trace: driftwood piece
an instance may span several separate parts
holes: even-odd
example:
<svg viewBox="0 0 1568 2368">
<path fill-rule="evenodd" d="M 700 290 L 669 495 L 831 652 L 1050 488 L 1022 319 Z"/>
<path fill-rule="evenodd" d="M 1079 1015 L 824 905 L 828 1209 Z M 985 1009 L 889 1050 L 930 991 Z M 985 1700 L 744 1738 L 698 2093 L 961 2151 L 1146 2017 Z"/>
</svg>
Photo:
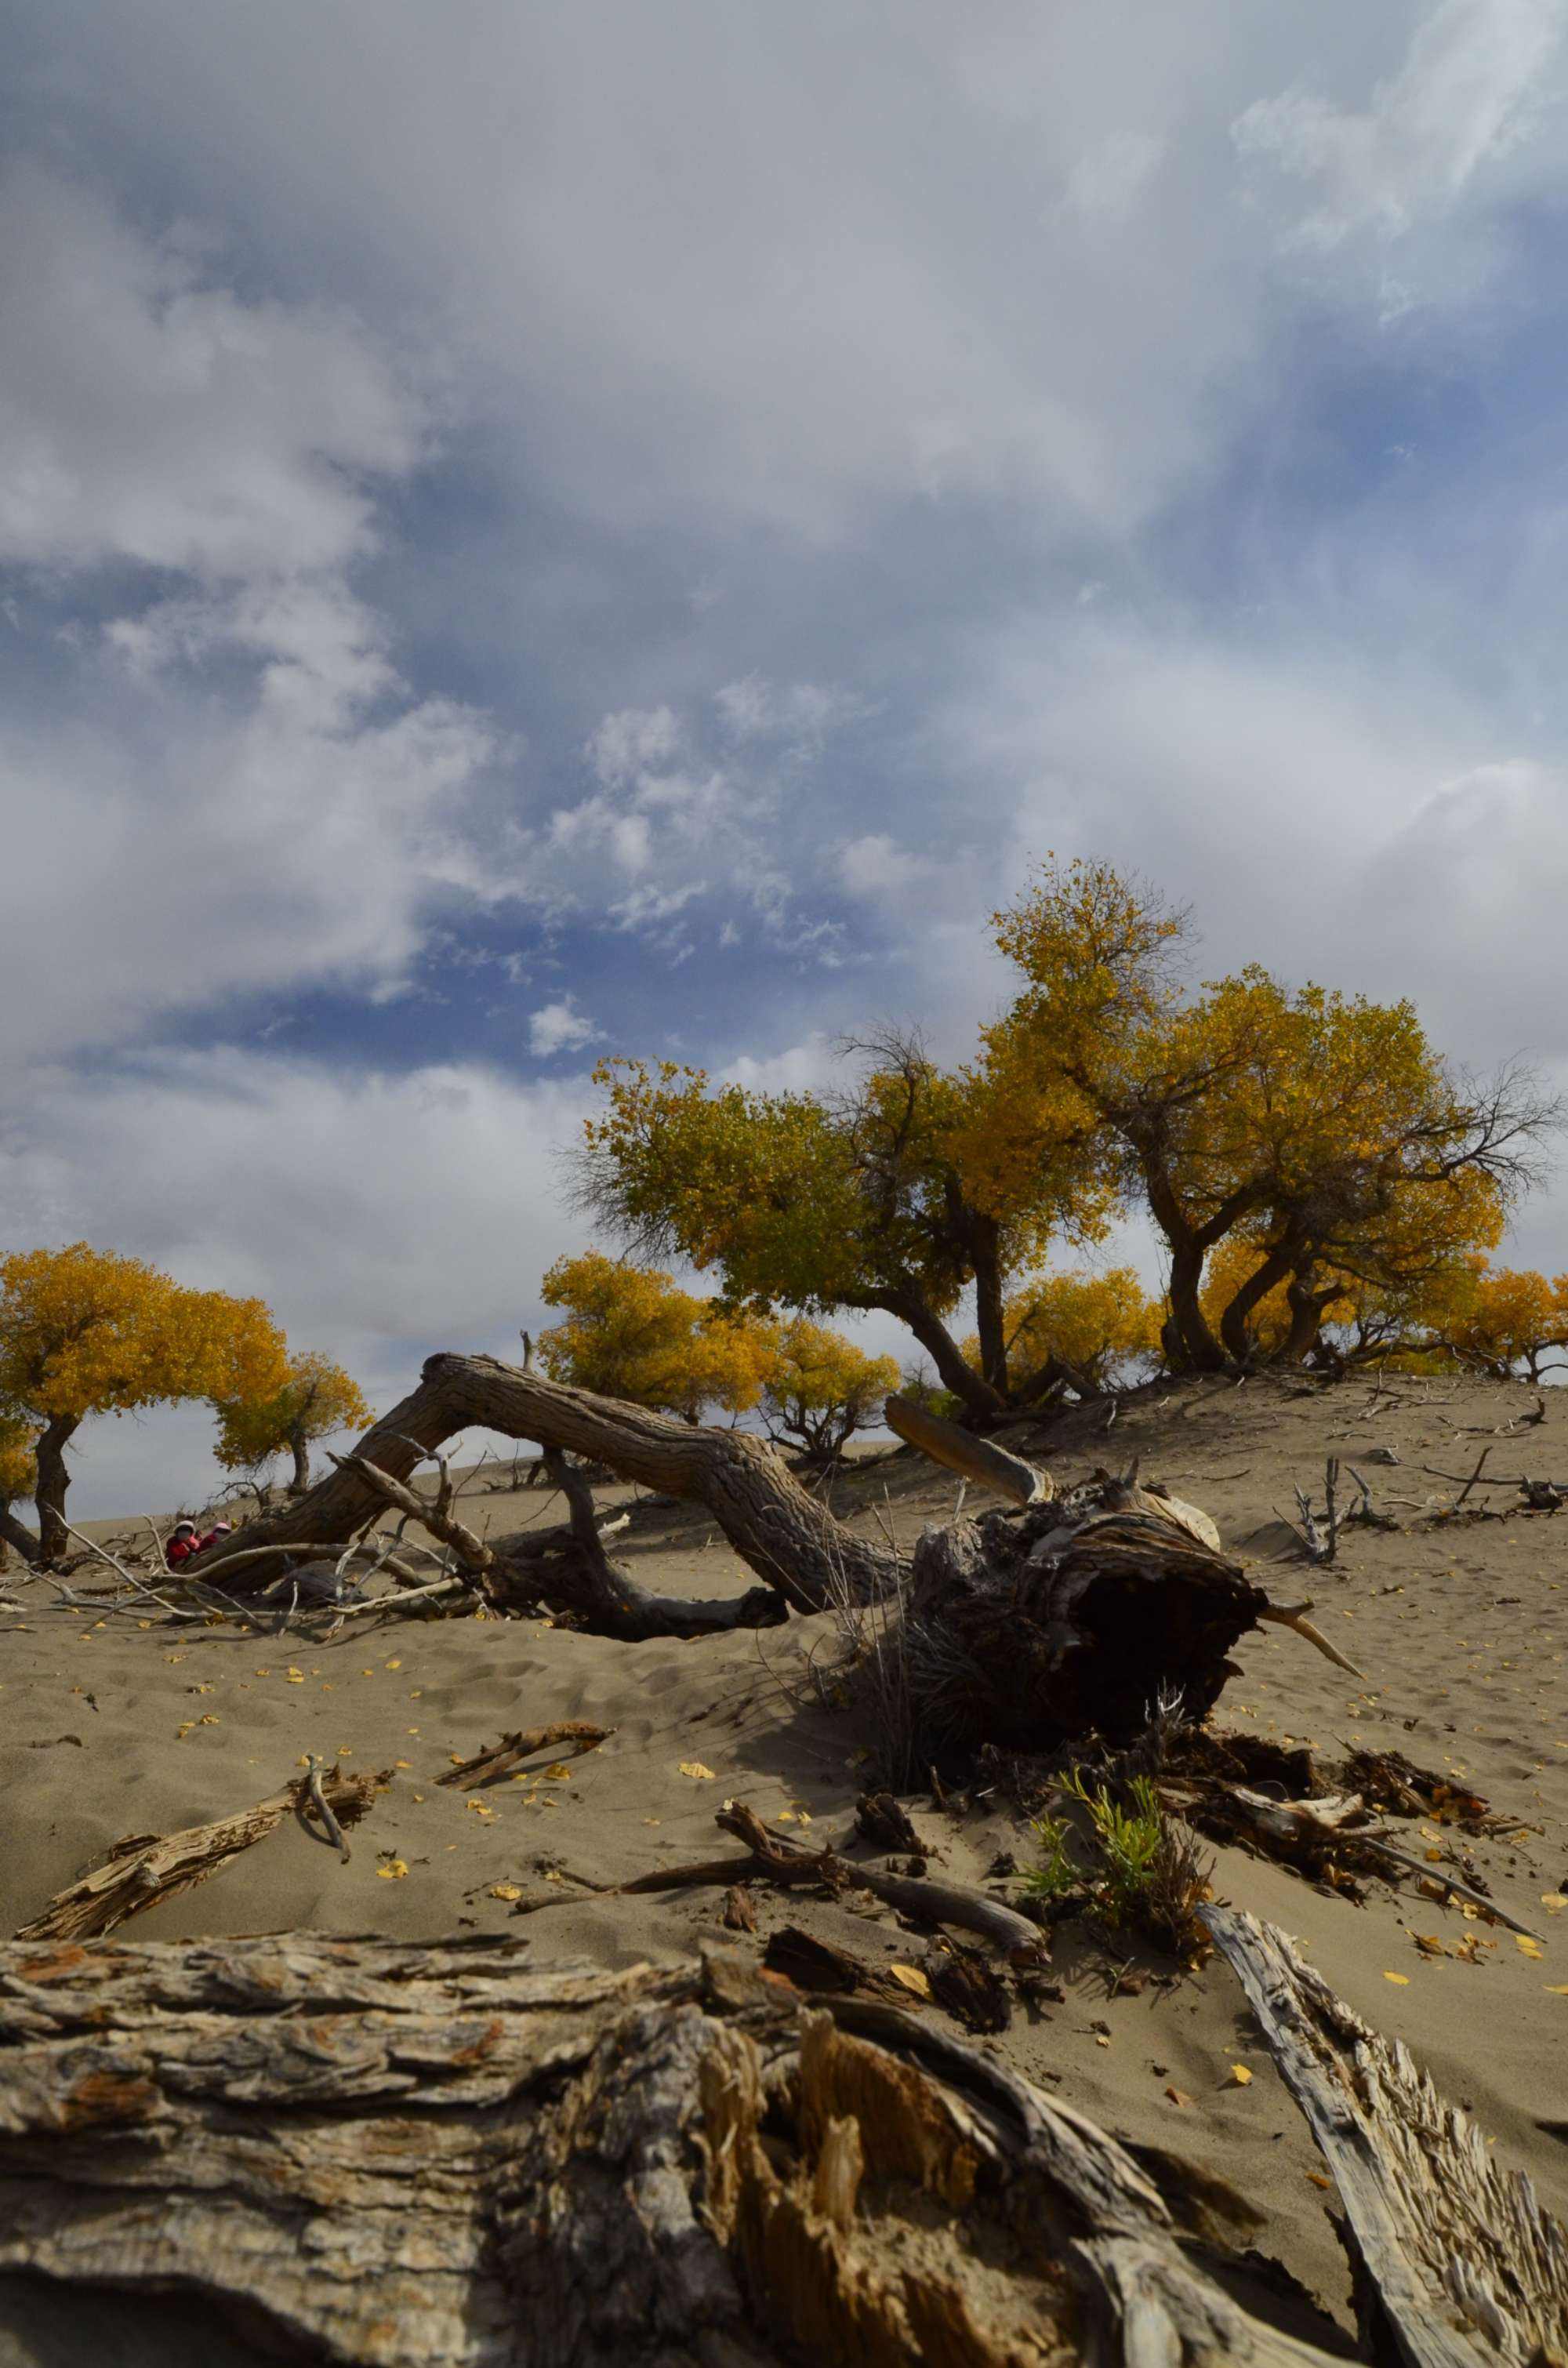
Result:
<svg viewBox="0 0 1568 2368">
<path fill-rule="evenodd" d="M 916 2358 L 973 2368 L 1034 2368 L 1081 2358 L 1109 2368 L 1226 2361 L 1266 2368 L 1324 2368 L 1331 2354 L 1269 2321 L 1281 2306 L 1237 2259 L 1220 2283 L 1181 2244 L 1159 2190 L 1119 2145 L 968 2044 L 875 1999 L 805 2010 L 789 1987 L 721 1953 L 696 1969 L 529 1968 L 517 1943 L 400 1945 L 298 1933 L 173 1946 L 0 1949 L 0 2269 L 51 2294 L 66 2336 L 85 2281 L 116 2290 L 131 2309 L 172 2290 L 211 2310 L 210 2358 L 224 2358 L 233 2331 L 345 2368 L 778 2368 L 807 2359 L 829 2368 L 892 2368 Z"/>
<path fill-rule="evenodd" d="M 895 1876 L 838 1856 L 832 1847 L 813 1851 L 770 1832 L 748 1807 L 733 1801 L 717 1814 L 716 1823 L 748 1845 L 761 1871 L 798 1882 L 808 1872 L 832 1885 L 863 1889 L 910 1918 L 932 1925 L 949 1925 L 973 1932 L 1009 1951 L 1039 1952 L 1042 1942 L 1040 1929 L 1015 1910 L 979 1893 L 921 1877 Z"/>
<path fill-rule="evenodd" d="M 505 1735 L 498 1743 L 464 1760 L 437 1780 L 438 1785 L 469 1789 L 487 1785 L 510 1773 L 523 1759 L 564 1746 L 575 1747 L 569 1756 L 577 1756 L 607 1740 L 613 1731 L 582 1720 L 564 1720 Z"/>
<path fill-rule="evenodd" d="M 1200 1912 L 1244 1987 L 1275 2060 L 1333 2172 L 1346 2214 L 1363 2338 L 1374 2357 L 1395 2357 L 1413 2368 L 1483 2368 L 1498 2361 L 1518 2364 L 1568 2355 L 1568 2231 L 1539 2204 L 1528 2177 L 1500 2168 L 1468 2116 L 1445 2103 L 1401 2043 L 1385 2041 L 1339 1999 L 1278 1930 L 1232 1908 L 1213 1905 Z"/>
<path fill-rule="evenodd" d="M 324 1839 L 347 1855 L 341 1834 L 330 1830 L 333 1817 L 340 1827 L 355 1825 L 392 1779 L 392 1771 L 352 1776 L 334 1767 L 322 1773 L 315 1768 L 280 1792 L 229 1817 L 167 1835 L 130 1836 L 115 1845 L 105 1864 L 86 1873 L 53 1898 L 39 1916 L 18 1930 L 17 1941 L 77 1940 L 107 1934 L 131 1917 L 208 1879 L 233 1858 L 270 1834 L 289 1813 L 301 1814 L 312 1799 L 328 1816 Z"/>
</svg>

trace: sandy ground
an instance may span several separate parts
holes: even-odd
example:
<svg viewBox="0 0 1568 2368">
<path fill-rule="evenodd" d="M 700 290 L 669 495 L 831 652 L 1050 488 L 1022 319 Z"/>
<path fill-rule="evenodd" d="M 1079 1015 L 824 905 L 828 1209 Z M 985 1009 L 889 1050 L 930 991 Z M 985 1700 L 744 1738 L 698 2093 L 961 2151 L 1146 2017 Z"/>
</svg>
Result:
<svg viewBox="0 0 1568 2368">
<path fill-rule="evenodd" d="M 846 1832 L 862 1764 L 853 1715 L 816 1705 L 802 1680 L 805 1655 L 829 1642 L 824 1620 L 760 1635 L 626 1646 L 529 1621 L 351 1619 L 331 1643 L 301 1622 L 282 1637 L 230 1625 L 186 1630 L 52 1612 L 14 1567 L 5 1588 L 26 1610 L 0 1616 L 0 1770 L 8 1812 L 0 1870 L 0 1930 L 11 1933 L 125 1833 L 176 1829 L 234 1810 L 278 1788 L 310 1750 L 395 1778 L 356 1835 L 349 1865 L 290 1823 L 203 1885 L 122 1927 L 121 1938 L 163 1939 L 296 1927 L 426 1938 L 465 1930 L 512 1934 L 542 1961 L 683 1956 L 721 1925 L 717 1890 L 601 1898 L 562 1878 L 559 1904 L 523 1917 L 496 1886 L 535 1896 L 562 1869 L 602 1884 L 728 1847 L 712 1818 L 727 1795 L 809 1839 Z M 1524 1389 L 1400 1383 L 1392 1399 L 1357 1381 L 1325 1395 L 1256 1381 L 1154 1392 L 1124 1406 L 1108 1438 L 1103 1410 L 1074 1412 L 1032 1449 L 1064 1482 L 1128 1457 L 1214 1514 L 1226 1543 L 1282 1600 L 1312 1593 L 1320 1622 L 1371 1675 L 1364 1690 L 1283 1631 L 1251 1636 L 1214 1723 L 1319 1744 L 1394 1746 L 1420 1764 L 1453 1771 L 1531 1829 L 1523 1840 L 1474 1846 L 1498 1900 L 1545 1936 L 1540 1958 L 1501 1930 L 1381 1884 L 1358 1907 L 1236 1850 L 1218 1853 L 1215 1890 L 1290 1930 L 1350 2004 L 1415 2055 L 1566 2216 L 1568 2185 L 1568 1923 L 1542 1902 L 1568 1885 L 1568 1515 L 1433 1522 L 1426 1515 L 1452 1488 L 1422 1467 L 1468 1471 L 1490 1429 L 1529 1411 Z M 1075 1932 L 1057 1937 L 1055 1970 L 1066 1995 L 991 2043 L 1031 2077 L 1135 2143 L 1169 2149 L 1225 2180 L 1256 2215 L 1249 2241 L 1280 2259 L 1348 2326 L 1348 2285 L 1314 2151 L 1224 1966 L 1110 1996 L 1126 1953 Z M 1353 1534 L 1335 1572 L 1308 1572 L 1274 1514 L 1299 1481 L 1319 1492 L 1328 1452 L 1359 1463 L 1403 1529 Z M 649 1585 L 709 1596 L 750 1581 L 705 1516 L 644 1504 L 616 1549 Z M 434 1780 L 506 1730 L 560 1718 L 591 1718 L 614 1735 L 564 1771 L 466 1795 Z M 880 1514 L 906 1543 L 951 1508 L 951 1485 L 908 1453 L 868 1460 L 838 1487 L 838 1508 L 860 1522 Z M 761 1934 L 793 1920 L 869 1958 L 919 1964 L 926 1944 L 884 1912 L 773 1896 L 757 1888 Z M 952 1879 L 982 1885 L 999 1850 L 1028 1856 L 1028 1832 L 984 1804 L 960 1818 L 914 1794 L 906 1804 Z M 1552 1393 L 1544 1425 L 1493 1442 L 1496 1470 L 1568 1477 L 1568 1392 Z M 538 1495 L 483 1485 L 464 1496 L 465 1517 L 498 1531 L 557 1517 Z M 1479 1964 L 1424 1955 L 1415 1933 L 1483 1937 Z M 1398 1455 L 1392 1469 L 1362 1462 L 1375 1446 Z"/>
</svg>

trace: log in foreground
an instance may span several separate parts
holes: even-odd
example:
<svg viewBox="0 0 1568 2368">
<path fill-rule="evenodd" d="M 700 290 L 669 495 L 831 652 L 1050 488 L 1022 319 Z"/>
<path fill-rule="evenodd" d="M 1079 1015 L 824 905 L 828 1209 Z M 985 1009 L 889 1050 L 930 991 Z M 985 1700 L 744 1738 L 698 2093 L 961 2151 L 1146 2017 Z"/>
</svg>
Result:
<svg viewBox="0 0 1568 2368">
<path fill-rule="evenodd" d="M 415 1947 L 296 1933 L 186 1944 L 0 1949 L 0 2305 L 12 2272 L 58 2282 L 62 2333 L 84 2281 L 146 2300 L 171 2290 L 211 2304 L 214 2358 L 240 2328 L 297 2357 L 382 2368 L 898 2368 L 915 2359 L 987 2368 L 1226 2362 L 1324 2368 L 1313 2319 L 1232 2260 L 1222 2286 L 1180 2243 L 1159 2190 L 1115 2141 L 981 2053 L 878 2002 L 846 1998 L 817 2012 L 749 1961 L 715 1953 L 704 1969 L 528 1969 L 525 1948 L 491 1940 Z"/>
<path fill-rule="evenodd" d="M 1371 2357 L 1398 2359 L 1412 2368 L 1483 2368 L 1501 2361 L 1517 2367 L 1568 2359 L 1568 2231 L 1540 2206 L 1528 2178 L 1499 2166 L 1469 2116 L 1446 2103 L 1401 2043 L 1388 2043 L 1355 2013 L 1276 1930 L 1238 1910 L 1215 1905 L 1200 1911 L 1244 1990 L 1275 2060 L 1333 2172 L 1344 2209 L 1363 2340 Z"/>
</svg>

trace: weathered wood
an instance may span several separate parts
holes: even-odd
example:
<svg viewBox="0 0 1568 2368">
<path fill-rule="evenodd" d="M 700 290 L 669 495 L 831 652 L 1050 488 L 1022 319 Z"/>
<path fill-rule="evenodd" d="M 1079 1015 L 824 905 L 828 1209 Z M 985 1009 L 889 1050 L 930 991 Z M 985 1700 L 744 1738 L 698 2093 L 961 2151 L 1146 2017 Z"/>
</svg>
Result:
<svg viewBox="0 0 1568 2368">
<path fill-rule="evenodd" d="M 902 1565 L 896 1551 L 846 1528 L 792 1477 L 769 1444 L 742 1431 L 702 1427 L 570 1386 L 492 1358 L 444 1352 L 426 1360 L 420 1385 L 368 1432 L 345 1463 L 301 1497 L 280 1506 L 191 1561 L 192 1576 L 217 1574 L 230 1553 L 263 1545 L 287 1546 L 296 1539 L 347 1540 L 372 1514 L 381 1493 L 353 1467 L 365 1462 L 403 1482 L 449 1437 L 470 1427 L 483 1427 L 582 1456 L 660 1494 L 704 1504 L 739 1556 L 794 1611 L 817 1611 L 845 1593 L 866 1599 L 896 1587 Z M 499 1562 L 507 1559 L 508 1540 L 487 1542 Z"/>
<path fill-rule="evenodd" d="M 1108 2368 L 1234 2361 L 1267 2368 L 1324 2368 L 1330 2354 L 1267 2322 L 1276 2306 L 1238 2260 L 1221 2285 L 1182 2248 L 1158 2189 L 1113 2139 L 972 2048 L 883 2003 L 849 1998 L 812 2012 L 787 1985 L 722 1953 L 697 1969 L 528 1968 L 524 1946 L 490 1940 L 418 1947 L 297 1933 L 188 1944 L 0 1949 L 0 2271 L 52 2282 L 64 2324 L 85 2283 L 119 2289 L 129 2307 L 170 2289 L 212 2303 L 214 2359 L 235 2316 L 286 2352 L 354 2368 L 770 2368 L 806 2359 L 831 2368 L 898 2368 L 917 2358 L 968 2368 L 1040 2368 L 1081 2358 Z"/>
<path fill-rule="evenodd" d="M 1171 1517 L 1156 1497 L 1108 1480 L 1017 1516 L 992 1514 L 926 1531 L 917 1543 L 903 1634 L 911 1699 L 926 1746 L 971 1752 L 982 1743 L 1033 1751 L 1092 1733 L 1119 1740 L 1143 1726 L 1160 1699 L 1179 1698 L 1192 1718 L 1210 1710 L 1233 1669 L 1229 1650 L 1269 1609 L 1268 1598 L 1235 1565 Z"/>
<path fill-rule="evenodd" d="M 523 1759 L 564 1746 L 573 1748 L 571 1756 L 576 1756 L 603 1743 L 614 1731 L 585 1721 L 564 1720 L 505 1735 L 500 1741 L 462 1761 L 437 1780 L 437 1785 L 468 1789 L 488 1784 L 511 1772 Z"/>
<path fill-rule="evenodd" d="M 1395 2356 L 1410 2368 L 1475 2368 L 1568 2356 L 1568 2231 L 1540 2205 L 1528 2177 L 1499 2168 L 1473 2123 L 1442 2100 L 1401 2043 L 1385 2041 L 1339 1999 L 1279 1930 L 1233 1908 L 1212 1904 L 1200 1912 L 1244 1988 L 1278 2068 L 1308 2122 L 1334 2177 L 1346 2214 L 1363 2337 L 1375 2357 Z"/>
<path fill-rule="evenodd" d="M 958 1425 L 934 1416 L 911 1400 L 895 1395 L 885 1400 L 884 1419 L 895 1435 L 940 1464 L 999 1493 L 1007 1502 L 1021 1508 L 1051 1500 L 1056 1492 L 1051 1477 L 1033 1463 Z"/>
<path fill-rule="evenodd" d="M 312 1799 L 346 1827 L 358 1822 L 393 1777 L 391 1769 L 374 1775 L 313 1768 L 282 1791 L 229 1817 L 166 1835 L 131 1836 L 115 1845 L 105 1864 L 83 1875 L 17 1931 L 17 1941 L 76 1940 L 107 1934 L 133 1916 L 208 1879 L 232 1858 L 267 1836 L 290 1812 L 298 1814 Z M 328 1818 L 324 1838 L 347 1856 L 346 1849 Z"/>
</svg>

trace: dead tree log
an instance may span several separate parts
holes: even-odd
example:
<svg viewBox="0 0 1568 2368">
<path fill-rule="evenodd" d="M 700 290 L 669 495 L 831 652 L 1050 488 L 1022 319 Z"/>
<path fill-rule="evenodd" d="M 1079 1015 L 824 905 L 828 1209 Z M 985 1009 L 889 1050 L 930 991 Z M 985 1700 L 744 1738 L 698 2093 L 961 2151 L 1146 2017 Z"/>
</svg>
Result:
<svg viewBox="0 0 1568 2368">
<path fill-rule="evenodd" d="M 1302 1616 L 1303 1607 L 1279 1608 L 1194 1526 L 1194 1510 L 1105 1474 L 1085 1487 L 1016 1514 L 995 1513 L 927 1531 L 917 1543 L 902 1634 L 909 1698 L 922 1751 L 970 1753 L 983 1743 L 1037 1753 L 1082 1736 L 1121 1742 L 1141 1729 L 1163 1700 L 1194 1720 L 1207 1713 L 1235 1670 L 1230 1650 L 1246 1632 L 1268 1621 L 1290 1625 L 1342 1666 L 1349 1666 Z"/>
<path fill-rule="evenodd" d="M 1280 2073 L 1307 2120 L 1335 2179 L 1345 2213 L 1362 2336 L 1372 2357 L 1397 2359 L 1408 2368 L 1485 2368 L 1500 2360 L 1514 2368 L 1568 2357 L 1568 2231 L 1540 2205 L 1528 2178 L 1500 2167 L 1469 2117 L 1445 2102 L 1400 2042 L 1387 2043 L 1331 1990 L 1278 1930 L 1233 1908 L 1212 1906 L 1200 1911 L 1244 1990 Z"/>
<path fill-rule="evenodd" d="M 171 2290 L 210 2306 L 214 2358 L 240 2328 L 293 2356 L 373 2368 L 778 2368 L 803 2359 L 846 2368 L 923 2359 L 993 2368 L 1081 2359 L 1105 2368 L 1228 2361 L 1262 2368 L 1325 2368 L 1330 2354 L 1278 2322 L 1283 2305 L 1235 2259 L 1221 2283 L 1180 2243 L 1160 2192 L 1117 2143 L 976 2050 L 877 2001 L 846 1998 L 817 2011 L 748 1961 L 715 1954 L 704 1969 L 530 1969 L 518 1943 L 403 1945 L 297 1933 L 184 1944 L 0 1949 L 0 2300 L 12 2277 L 49 2283 L 64 2338 L 96 2286 L 149 2305 Z"/>
<path fill-rule="evenodd" d="M 902 1564 L 892 1549 L 847 1530 L 792 1479 L 769 1444 L 743 1432 L 693 1426 L 651 1410 L 596 1395 L 491 1358 L 444 1353 L 427 1360 L 419 1387 L 370 1429 L 328 1479 L 197 1557 L 187 1566 L 193 1575 L 215 1574 L 241 1540 L 245 1547 L 348 1539 L 374 1513 L 379 1493 L 361 1467 L 370 1465 L 404 1483 L 422 1461 L 460 1430 L 483 1427 L 581 1456 L 656 1492 L 704 1504 L 735 1551 L 787 1610 L 819 1611 L 844 1590 L 865 1599 L 896 1587 Z M 762 1625 L 782 1614 L 753 1591 L 743 1620 L 733 1598 L 724 1606 L 691 1607 L 663 1599 L 640 1620 L 635 1588 L 621 1574 L 618 1585 L 623 1635 L 682 1633 L 700 1633 L 700 1626 Z M 528 1586 L 528 1564 L 539 1561 L 538 1539 L 526 1534 L 487 1542 L 496 1562 L 517 1565 L 518 1583 Z M 579 1592 L 589 1595 L 588 1565 L 578 1555 Z M 700 1609 L 710 1615 L 700 1625 L 689 1616 Z"/>
</svg>

